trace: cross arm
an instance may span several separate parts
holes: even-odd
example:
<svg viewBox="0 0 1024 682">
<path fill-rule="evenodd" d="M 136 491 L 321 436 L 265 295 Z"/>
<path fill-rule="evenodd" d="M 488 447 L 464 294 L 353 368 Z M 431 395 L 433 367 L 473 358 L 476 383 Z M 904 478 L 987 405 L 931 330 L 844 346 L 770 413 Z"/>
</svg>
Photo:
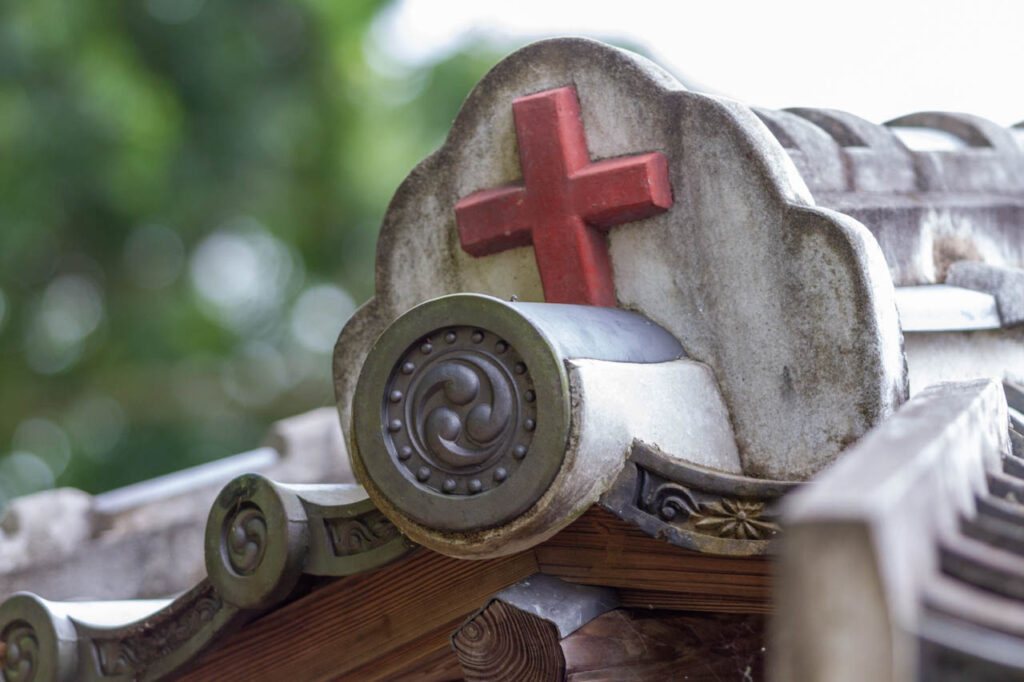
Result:
<svg viewBox="0 0 1024 682">
<path fill-rule="evenodd" d="M 642 219 L 663 212 L 672 206 L 673 202 L 666 159 L 662 153 L 649 153 L 631 157 L 605 160 L 593 163 L 573 174 L 572 181 L 573 200 L 577 211 L 591 225 L 601 228 L 608 228 L 615 225 Z"/>
<path fill-rule="evenodd" d="M 477 192 L 459 201 L 454 209 L 461 243 L 465 251 L 477 257 L 499 252 L 511 248 L 529 245 L 531 241 L 530 223 L 525 217 L 526 188 L 520 186 L 507 186 Z"/>
</svg>

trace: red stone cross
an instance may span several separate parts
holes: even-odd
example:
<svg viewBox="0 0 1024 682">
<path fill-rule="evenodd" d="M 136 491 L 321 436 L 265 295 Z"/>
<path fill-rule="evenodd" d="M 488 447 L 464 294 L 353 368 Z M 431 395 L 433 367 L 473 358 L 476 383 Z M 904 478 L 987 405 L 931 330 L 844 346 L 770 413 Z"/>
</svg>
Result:
<svg viewBox="0 0 1024 682">
<path fill-rule="evenodd" d="M 673 202 L 665 157 L 658 152 L 594 162 L 590 161 L 575 87 L 569 86 L 514 99 L 513 110 L 524 184 L 482 190 L 460 200 L 455 208 L 461 243 L 465 252 L 478 257 L 533 243 L 547 302 L 588 304 L 613 307 L 617 304 L 605 232 L 613 226 L 649 217 L 667 210 Z"/>
</svg>

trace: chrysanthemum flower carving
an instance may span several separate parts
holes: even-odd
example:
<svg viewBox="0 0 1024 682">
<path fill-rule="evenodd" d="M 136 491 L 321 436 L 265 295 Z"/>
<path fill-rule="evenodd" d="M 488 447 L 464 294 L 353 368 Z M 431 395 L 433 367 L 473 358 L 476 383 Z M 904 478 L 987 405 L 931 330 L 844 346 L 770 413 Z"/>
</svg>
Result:
<svg viewBox="0 0 1024 682">
<path fill-rule="evenodd" d="M 772 536 L 780 530 L 778 526 L 766 517 L 764 503 L 737 500 L 723 499 L 719 501 L 701 504 L 699 518 L 694 525 L 697 529 L 727 538 L 761 540 Z"/>
</svg>

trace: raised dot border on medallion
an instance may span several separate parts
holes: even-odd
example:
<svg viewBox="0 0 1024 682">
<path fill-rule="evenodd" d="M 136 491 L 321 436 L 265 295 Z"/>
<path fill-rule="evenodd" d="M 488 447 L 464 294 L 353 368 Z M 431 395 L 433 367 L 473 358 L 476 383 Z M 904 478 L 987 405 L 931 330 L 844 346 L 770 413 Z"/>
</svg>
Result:
<svg viewBox="0 0 1024 682">
<path fill-rule="evenodd" d="M 396 466 L 411 480 L 424 489 L 450 496 L 479 496 L 505 483 L 527 459 L 537 422 L 536 390 L 525 362 L 508 341 L 480 327 L 461 325 L 438 329 L 410 344 L 397 362 L 388 382 L 382 406 L 382 434 Z M 489 376 L 477 367 L 473 372 L 482 385 L 480 391 L 490 396 L 491 404 L 479 402 L 488 396 L 474 395 L 472 400 L 460 405 L 448 400 L 441 407 L 458 412 L 459 424 L 456 441 L 464 449 L 482 448 L 488 444 L 475 441 L 467 432 L 467 423 L 474 410 L 484 409 L 476 414 L 494 415 L 497 387 L 486 384 L 496 378 L 509 384 L 511 402 L 511 421 L 499 436 L 502 441 L 485 460 L 458 467 L 445 461 L 432 451 L 425 433 L 430 415 L 417 411 L 417 398 L 425 391 L 436 393 L 445 389 L 437 386 L 422 386 L 420 379 L 448 362 L 471 368 L 475 362 L 488 363 L 496 375 Z"/>
</svg>

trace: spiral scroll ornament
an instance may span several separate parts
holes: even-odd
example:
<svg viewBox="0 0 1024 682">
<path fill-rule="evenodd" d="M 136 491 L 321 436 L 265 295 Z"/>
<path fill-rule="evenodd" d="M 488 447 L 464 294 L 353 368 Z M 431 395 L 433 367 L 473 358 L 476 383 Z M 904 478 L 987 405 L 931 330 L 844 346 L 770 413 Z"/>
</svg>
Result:
<svg viewBox="0 0 1024 682">
<path fill-rule="evenodd" d="M 223 542 L 224 555 L 232 570 L 240 576 L 252 575 L 260 566 L 268 544 L 266 521 L 261 510 L 253 504 L 247 504 L 240 507 L 225 523 Z"/>
<path fill-rule="evenodd" d="M 2 640 L 5 650 L 3 661 L 4 680 L 8 682 L 31 682 L 35 677 L 39 660 L 40 651 L 39 642 L 32 626 L 23 621 L 16 621 L 7 627 L 3 633 Z"/>
<path fill-rule="evenodd" d="M 383 400 L 382 431 L 395 465 L 421 488 L 452 496 L 483 494 L 507 481 L 527 459 L 537 422 L 536 394 L 527 364 L 511 345 L 493 333 L 475 327 L 461 326 L 437 330 L 411 345 L 394 366 Z"/>
</svg>

